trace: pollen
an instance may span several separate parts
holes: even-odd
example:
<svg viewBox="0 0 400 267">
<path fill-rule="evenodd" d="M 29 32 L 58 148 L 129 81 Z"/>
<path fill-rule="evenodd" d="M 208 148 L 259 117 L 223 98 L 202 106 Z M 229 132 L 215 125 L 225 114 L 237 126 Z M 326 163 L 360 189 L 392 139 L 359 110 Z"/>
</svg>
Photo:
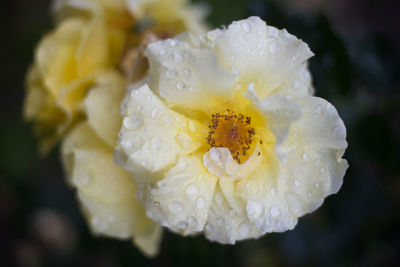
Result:
<svg viewBox="0 0 400 267">
<path fill-rule="evenodd" d="M 212 147 L 225 147 L 229 149 L 233 158 L 240 164 L 248 159 L 251 146 L 255 132 L 251 125 L 251 117 L 235 112 L 229 109 L 227 109 L 224 114 L 218 113 L 212 114 L 211 119 L 211 123 L 209 126 L 209 133 L 207 137 L 207 143 Z"/>
</svg>

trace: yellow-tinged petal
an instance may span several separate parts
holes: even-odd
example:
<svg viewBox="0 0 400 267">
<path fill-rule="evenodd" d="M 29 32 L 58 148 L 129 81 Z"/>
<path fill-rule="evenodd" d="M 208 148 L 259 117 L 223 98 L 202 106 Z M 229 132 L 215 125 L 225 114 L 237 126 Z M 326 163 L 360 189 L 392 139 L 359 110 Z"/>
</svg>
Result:
<svg viewBox="0 0 400 267">
<path fill-rule="evenodd" d="M 125 94 L 126 88 L 125 80 L 118 72 L 109 72 L 101 73 L 96 80 L 96 84 L 91 89 L 84 101 L 88 122 L 96 132 L 109 146 L 114 147 L 118 137 L 118 133 L 121 127 L 122 120 L 119 107 L 122 100 Z"/>
<path fill-rule="evenodd" d="M 207 107 L 211 107 L 216 106 L 227 98 L 231 96 L 232 92 L 232 88 L 236 80 L 235 75 L 229 73 L 220 67 L 217 58 L 208 49 L 200 49 L 191 47 L 190 44 L 184 41 L 170 40 L 149 44 L 146 54 L 149 59 L 151 66 L 158 66 L 150 69 L 149 75 L 153 84 L 150 85 L 158 94 L 170 104 L 184 107 L 186 109 L 194 109 L 201 110 Z"/>
<path fill-rule="evenodd" d="M 207 132 L 206 128 L 198 122 L 190 119 L 166 107 L 160 99 L 151 91 L 147 85 L 144 85 L 139 88 L 133 90 L 129 93 L 125 110 L 124 117 L 120 134 L 121 135 L 117 149 L 125 155 L 128 166 L 127 168 L 134 173 L 141 168 L 146 169 L 151 172 L 157 172 L 175 163 L 178 159 L 179 154 L 187 155 L 194 152 L 201 146 L 202 142 L 198 137 L 199 134 Z M 141 177 L 136 178 L 141 180 Z"/>
<path fill-rule="evenodd" d="M 130 174 L 115 165 L 113 161 L 113 155 L 112 148 L 101 140 L 87 123 L 82 123 L 73 130 L 63 143 L 62 149 L 62 153 L 64 165 L 69 175 L 70 183 L 78 192 L 78 196 L 87 217 L 90 223 L 93 232 L 113 237 L 126 238 L 138 236 L 141 242 L 137 243 L 148 254 L 153 255 L 158 245 L 160 232 L 154 222 L 146 217 L 143 207 L 135 197 L 137 189 L 135 183 Z"/>
<path fill-rule="evenodd" d="M 261 98 L 265 97 L 286 80 L 288 76 L 293 74 L 297 68 L 313 55 L 308 46 L 303 42 L 287 32 L 286 30 L 279 30 L 275 27 L 269 26 L 258 17 L 251 17 L 245 20 L 232 23 L 227 30 L 216 30 L 206 35 L 209 39 L 207 43 L 215 51 L 220 63 L 225 69 L 237 72 L 239 76 L 239 80 L 246 84 L 255 81 L 258 85 L 256 89 Z"/>
</svg>

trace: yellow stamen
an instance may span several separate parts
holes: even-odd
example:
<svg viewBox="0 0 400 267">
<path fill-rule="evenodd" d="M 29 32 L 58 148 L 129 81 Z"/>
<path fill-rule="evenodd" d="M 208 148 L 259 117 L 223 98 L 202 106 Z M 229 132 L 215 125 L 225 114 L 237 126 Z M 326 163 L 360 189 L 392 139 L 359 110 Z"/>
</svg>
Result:
<svg viewBox="0 0 400 267">
<path fill-rule="evenodd" d="M 225 147 L 229 149 L 234 159 L 239 163 L 241 163 L 247 160 L 249 156 L 248 150 L 250 149 L 254 134 L 255 134 L 254 128 L 251 127 L 251 118 L 240 113 L 238 114 L 228 108 L 224 114 L 216 113 L 212 115 L 211 124 L 209 127 L 209 134 L 207 138 L 207 143 L 212 147 Z"/>
</svg>

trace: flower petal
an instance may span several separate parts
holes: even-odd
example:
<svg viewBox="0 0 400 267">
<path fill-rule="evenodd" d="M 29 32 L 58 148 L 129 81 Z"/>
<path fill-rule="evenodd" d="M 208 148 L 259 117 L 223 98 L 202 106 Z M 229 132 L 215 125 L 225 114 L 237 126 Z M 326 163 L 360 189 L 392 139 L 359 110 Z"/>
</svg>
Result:
<svg viewBox="0 0 400 267">
<path fill-rule="evenodd" d="M 213 43 L 215 42 L 214 50 L 221 65 L 228 70 L 236 70 L 239 74 L 239 79 L 245 83 L 249 83 L 256 79 L 259 85 L 257 89 L 261 98 L 266 96 L 286 80 L 296 69 L 299 66 L 313 55 L 308 46 L 303 42 L 294 36 L 289 34 L 286 30 L 279 30 L 274 27 L 265 25 L 267 24 L 258 17 L 250 17 L 250 18 L 232 23 L 227 30 L 217 30 L 209 34 L 208 37 L 213 39 Z"/>
<path fill-rule="evenodd" d="M 94 86 L 92 87 L 84 101 L 84 103 L 89 124 L 106 143 L 112 147 L 115 147 L 118 136 L 118 133 L 121 127 L 122 118 L 121 118 L 119 106 L 125 94 L 126 88 L 125 79 L 116 72 L 110 72 L 112 71 L 99 74 Z"/>
<path fill-rule="evenodd" d="M 201 158 L 197 156 L 181 156 L 178 161 L 177 164 L 166 170 L 162 179 L 155 183 L 146 183 L 140 190 L 138 196 L 144 203 L 148 216 L 163 226 L 167 226 L 171 230 L 182 233 L 185 235 L 198 232 L 203 229 L 207 216 L 207 212 L 213 195 L 215 184 L 218 178 L 206 172 L 204 167 L 201 163 Z"/>
<path fill-rule="evenodd" d="M 151 241 L 160 242 L 155 233 L 157 226 L 151 220 L 146 217 L 143 207 L 135 197 L 136 190 L 136 185 L 129 173 L 114 165 L 113 160 L 112 148 L 108 146 L 100 139 L 96 135 L 87 123 L 82 123 L 73 130 L 64 141 L 62 147 L 62 155 L 65 168 L 69 174 L 69 180 L 71 184 L 78 192 L 78 196 L 93 231 L 97 233 L 109 236 L 123 238 L 140 236 L 141 244 L 146 245 L 140 248 L 152 254 L 155 248 L 158 244 Z M 146 243 L 145 238 L 149 238 Z"/>
<path fill-rule="evenodd" d="M 118 155 L 128 155 L 121 161 L 127 161 L 127 169 L 135 174 L 141 169 L 145 169 L 151 172 L 155 172 L 163 169 L 173 164 L 177 161 L 179 154 L 188 154 L 192 153 L 198 149 L 202 142 L 200 140 L 207 131 L 205 126 L 178 113 L 173 111 L 164 105 L 160 99 L 154 95 L 147 85 L 144 85 L 139 88 L 132 91 L 127 102 L 122 127 L 120 134 L 119 144 L 116 149 Z"/>
<path fill-rule="evenodd" d="M 186 108 L 199 109 L 204 109 L 204 105 L 211 107 L 216 105 L 222 101 L 222 98 L 230 96 L 236 77 L 222 69 L 219 65 L 216 57 L 209 51 L 205 49 L 192 48 L 189 44 L 183 41 L 173 40 L 168 40 L 150 44 L 145 52 L 150 61 L 150 66 L 157 66 L 150 69 L 150 76 L 154 83 L 150 85 L 155 91 L 158 94 L 169 103 L 175 105 L 180 105 Z"/>
</svg>

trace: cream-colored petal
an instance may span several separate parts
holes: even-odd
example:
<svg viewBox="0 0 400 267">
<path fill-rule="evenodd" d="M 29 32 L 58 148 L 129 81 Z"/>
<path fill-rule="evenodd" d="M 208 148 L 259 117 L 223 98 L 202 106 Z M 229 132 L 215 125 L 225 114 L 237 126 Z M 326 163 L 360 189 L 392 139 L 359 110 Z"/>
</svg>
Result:
<svg viewBox="0 0 400 267">
<path fill-rule="evenodd" d="M 293 122 L 297 120 L 300 116 L 301 111 L 299 107 L 296 102 L 288 100 L 287 97 L 276 94 L 274 94 L 259 100 L 254 86 L 251 82 L 248 89 L 247 96 L 251 99 L 253 103 L 258 109 L 265 117 L 266 122 L 269 128 L 270 128 L 276 139 L 277 144 L 279 144 L 288 136 L 289 129 Z"/>
<path fill-rule="evenodd" d="M 181 156 L 178 161 L 177 164 L 165 171 L 163 178 L 157 182 L 144 184 L 140 189 L 138 196 L 143 202 L 147 212 L 147 216 L 162 225 L 167 227 L 172 230 L 186 235 L 196 233 L 202 230 L 204 226 L 217 179 L 216 177 L 206 172 L 199 156 Z"/>
<path fill-rule="evenodd" d="M 116 72 L 110 72 L 100 73 L 95 80 L 95 85 L 92 87 L 84 101 L 85 108 L 89 124 L 96 132 L 109 146 L 114 147 L 118 138 L 118 133 L 121 127 L 122 119 L 120 112 L 120 104 L 126 92 L 126 83 L 124 78 Z"/>
<path fill-rule="evenodd" d="M 96 233 L 119 238 L 137 237 L 139 241 L 137 242 L 138 246 L 148 254 L 153 255 L 156 251 L 158 247 L 160 239 L 160 231 L 157 227 L 154 222 L 147 218 L 143 207 L 135 197 L 136 191 L 136 185 L 129 173 L 114 165 L 113 160 L 112 148 L 97 137 L 95 133 L 88 124 L 82 123 L 75 128 L 63 143 L 62 149 L 63 163 L 69 175 L 70 184 L 78 191 L 78 197 L 81 203 L 92 230 Z"/>
<path fill-rule="evenodd" d="M 236 77 L 221 68 L 215 56 L 209 50 L 193 48 L 186 42 L 173 39 L 150 44 L 146 50 L 146 54 L 150 61 L 150 69 L 149 74 L 153 82 L 150 86 L 153 90 L 170 104 L 193 109 L 202 109 L 214 106 L 221 102 L 222 99 L 229 97 L 232 91 Z"/>
<path fill-rule="evenodd" d="M 261 232 L 250 222 L 247 216 L 244 203 L 239 199 L 235 198 L 234 192 L 235 188 L 234 183 L 230 181 L 223 182 L 219 181 L 219 186 L 217 186 L 208 212 L 207 223 L 204 228 L 205 236 L 210 240 L 225 244 L 233 244 L 238 240 L 240 240 L 260 236 Z"/>
<path fill-rule="evenodd" d="M 127 113 L 124 116 L 117 148 L 117 155 L 127 155 L 118 161 L 126 161 L 125 168 L 132 172 L 137 179 L 140 179 L 142 175 L 141 170 L 145 169 L 151 172 L 156 172 L 174 164 L 177 161 L 179 154 L 188 154 L 192 153 L 198 149 L 202 143 L 203 133 L 208 131 L 205 126 L 178 113 L 166 107 L 158 97 L 151 91 L 147 85 L 143 86 L 130 92 L 128 101 L 124 109 Z"/>
<path fill-rule="evenodd" d="M 307 63 L 303 63 L 299 68 L 297 68 L 292 77 L 286 80 L 276 89 L 275 93 L 280 95 L 284 95 L 290 99 L 294 97 L 298 97 L 309 96 L 313 95 L 314 89 L 312 83 L 311 75 Z"/>
<path fill-rule="evenodd" d="M 248 160 L 242 164 L 237 163 L 233 158 L 228 148 L 214 147 L 207 152 L 203 156 L 203 163 L 206 167 L 210 173 L 214 174 L 221 179 L 233 181 L 245 178 L 251 175 L 259 165 L 261 161 L 262 155 L 262 151 L 258 146 Z"/>
<path fill-rule="evenodd" d="M 302 115 L 300 119 L 293 124 L 293 135 L 298 135 L 299 142 L 315 147 L 337 149 L 343 150 L 343 149 L 347 148 L 346 135 L 346 129 L 334 106 L 324 99 L 317 97 L 304 97 L 294 100 L 300 107 Z"/>
<path fill-rule="evenodd" d="M 213 48 L 221 65 L 226 69 L 238 72 L 240 81 L 247 83 L 257 81 L 258 85 L 257 89 L 260 96 L 262 98 L 268 95 L 284 81 L 302 64 L 313 55 L 308 46 L 303 42 L 287 32 L 286 30 L 279 30 L 275 27 L 269 26 L 258 17 L 250 17 L 250 18 L 232 23 L 227 30 L 218 30 L 207 35 L 208 38 L 212 39 Z"/>
<path fill-rule="evenodd" d="M 144 253 L 149 257 L 153 257 L 157 255 L 160 249 L 161 241 L 163 234 L 163 228 L 157 224 L 153 224 L 153 229 L 150 233 L 142 234 L 138 233 L 134 238 L 133 241 L 135 245 L 139 247 L 142 251 Z"/>
</svg>

